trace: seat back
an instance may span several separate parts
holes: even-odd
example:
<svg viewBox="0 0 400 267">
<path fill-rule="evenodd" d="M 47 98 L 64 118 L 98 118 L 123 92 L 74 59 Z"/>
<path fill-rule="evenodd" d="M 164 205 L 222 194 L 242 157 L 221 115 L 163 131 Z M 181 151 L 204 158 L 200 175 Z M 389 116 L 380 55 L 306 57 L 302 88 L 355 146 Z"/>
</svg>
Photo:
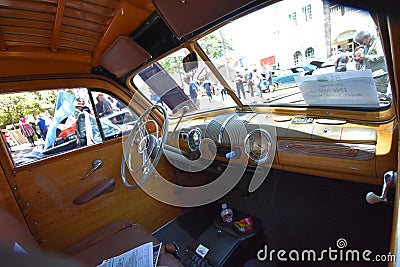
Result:
<svg viewBox="0 0 400 267">
<path fill-rule="evenodd" d="M 20 221 L 13 215 L 6 210 L 0 207 L 0 243 L 10 249 L 14 250 L 15 244 L 16 243 L 28 252 L 32 249 L 35 250 L 41 250 L 37 242 L 26 225 Z"/>
</svg>

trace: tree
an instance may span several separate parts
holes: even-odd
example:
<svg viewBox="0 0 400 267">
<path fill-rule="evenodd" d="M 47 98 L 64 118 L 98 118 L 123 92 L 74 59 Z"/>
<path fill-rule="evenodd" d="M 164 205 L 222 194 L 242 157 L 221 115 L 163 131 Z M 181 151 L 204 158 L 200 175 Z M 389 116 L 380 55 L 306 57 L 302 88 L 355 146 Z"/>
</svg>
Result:
<svg viewBox="0 0 400 267">
<path fill-rule="evenodd" d="M 8 124 L 13 124 L 14 126 L 15 121 L 19 115 L 17 115 L 18 111 L 22 110 L 23 109 L 21 105 L 24 99 L 21 95 L 0 95 L 0 122 L 3 128 Z"/>
<path fill-rule="evenodd" d="M 25 93 L 18 93 L 12 94 L 0 95 L 0 124 L 3 129 L 7 125 L 11 124 L 13 125 L 18 122 L 21 115 L 23 115 L 26 117 L 30 115 L 34 116 L 35 115 L 45 111 L 47 106 L 54 105 L 56 97 L 55 91 L 51 90 L 41 91 Z"/>
<path fill-rule="evenodd" d="M 224 38 L 223 34 L 220 32 L 219 36 L 215 33 L 210 34 L 206 36 L 199 40 L 199 43 L 202 48 L 208 56 L 212 59 L 217 59 L 223 56 L 226 56 L 226 52 L 229 51 L 233 51 L 233 47 L 228 42 L 227 38 Z"/>
<path fill-rule="evenodd" d="M 182 71 L 183 70 L 182 65 L 183 56 L 169 56 L 160 60 L 160 63 L 165 70 L 169 73 L 178 73 Z"/>
<path fill-rule="evenodd" d="M 233 47 L 228 43 L 229 39 L 223 37 L 221 31 L 220 34 L 212 33 L 200 39 L 199 42 L 200 45 L 207 55 L 212 59 L 217 59 L 223 56 L 226 56 L 226 51 L 233 51 Z M 183 61 L 184 55 L 179 50 L 177 55 L 177 53 L 173 54 L 160 60 L 160 63 L 163 67 L 168 73 L 173 74 L 177 73 L 182 74 L 183 72 L 182 59 Z"/>
</svg>

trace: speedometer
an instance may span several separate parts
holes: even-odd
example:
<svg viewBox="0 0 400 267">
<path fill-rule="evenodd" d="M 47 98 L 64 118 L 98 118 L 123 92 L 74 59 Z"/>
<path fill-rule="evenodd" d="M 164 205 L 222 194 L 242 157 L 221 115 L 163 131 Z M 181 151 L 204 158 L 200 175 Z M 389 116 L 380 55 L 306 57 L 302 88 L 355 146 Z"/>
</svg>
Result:
<svg viewBox="0 0 400 267">
<path fill-rule="evenodd" d="M 191 151 L 198 151 L 199 149 L 200 143 L 202 138 L 202 134 L 200 130 L 200 129 L 195 128 L 195 129 L 190 130 L 188 134 L 188 147 L 189 147 Z"/>
<path fill-rule="evenodd" d="M 262 129 L 257 129 L 250 132 L 246 137 L 244 141 L 244 146 L 245 152 L 251 160 L 257 163 L 262 163 L 266 161 L 269 157 L 272 152 L 272 139 L 269 133 Z"/>
</svg>

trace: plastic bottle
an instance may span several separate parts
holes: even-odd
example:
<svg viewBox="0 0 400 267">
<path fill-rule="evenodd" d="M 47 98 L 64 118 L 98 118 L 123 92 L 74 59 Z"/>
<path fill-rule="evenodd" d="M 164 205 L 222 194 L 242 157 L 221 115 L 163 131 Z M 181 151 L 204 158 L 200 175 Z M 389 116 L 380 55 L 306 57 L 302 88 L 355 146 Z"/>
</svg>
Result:
<svg viewBox="0 0 400 267">
<path fill-rule="evenodd" d="M 233 219 L 233 213 L 232 209 L 228 208 L 226 203 L 223 203 L 222 206 L 221 217 L 223 222 L 227 223 L 231 223 Z"/>
</svg>

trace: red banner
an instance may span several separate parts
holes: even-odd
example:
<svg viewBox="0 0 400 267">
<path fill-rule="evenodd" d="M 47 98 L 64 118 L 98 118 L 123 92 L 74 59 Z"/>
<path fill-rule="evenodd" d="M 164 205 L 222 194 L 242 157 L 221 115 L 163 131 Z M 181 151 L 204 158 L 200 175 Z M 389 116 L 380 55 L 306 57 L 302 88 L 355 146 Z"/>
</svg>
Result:
<svg viewBox="0 0 400 267">
<path fill-rule="evenodd" d="M 271 65 L 270 66 L 275 64 L 275 56 L 269 56 L 271 57 L 264 58 L 260 60 L 261 66 L 263 67 L 267 65 Z"/>
</svg>

